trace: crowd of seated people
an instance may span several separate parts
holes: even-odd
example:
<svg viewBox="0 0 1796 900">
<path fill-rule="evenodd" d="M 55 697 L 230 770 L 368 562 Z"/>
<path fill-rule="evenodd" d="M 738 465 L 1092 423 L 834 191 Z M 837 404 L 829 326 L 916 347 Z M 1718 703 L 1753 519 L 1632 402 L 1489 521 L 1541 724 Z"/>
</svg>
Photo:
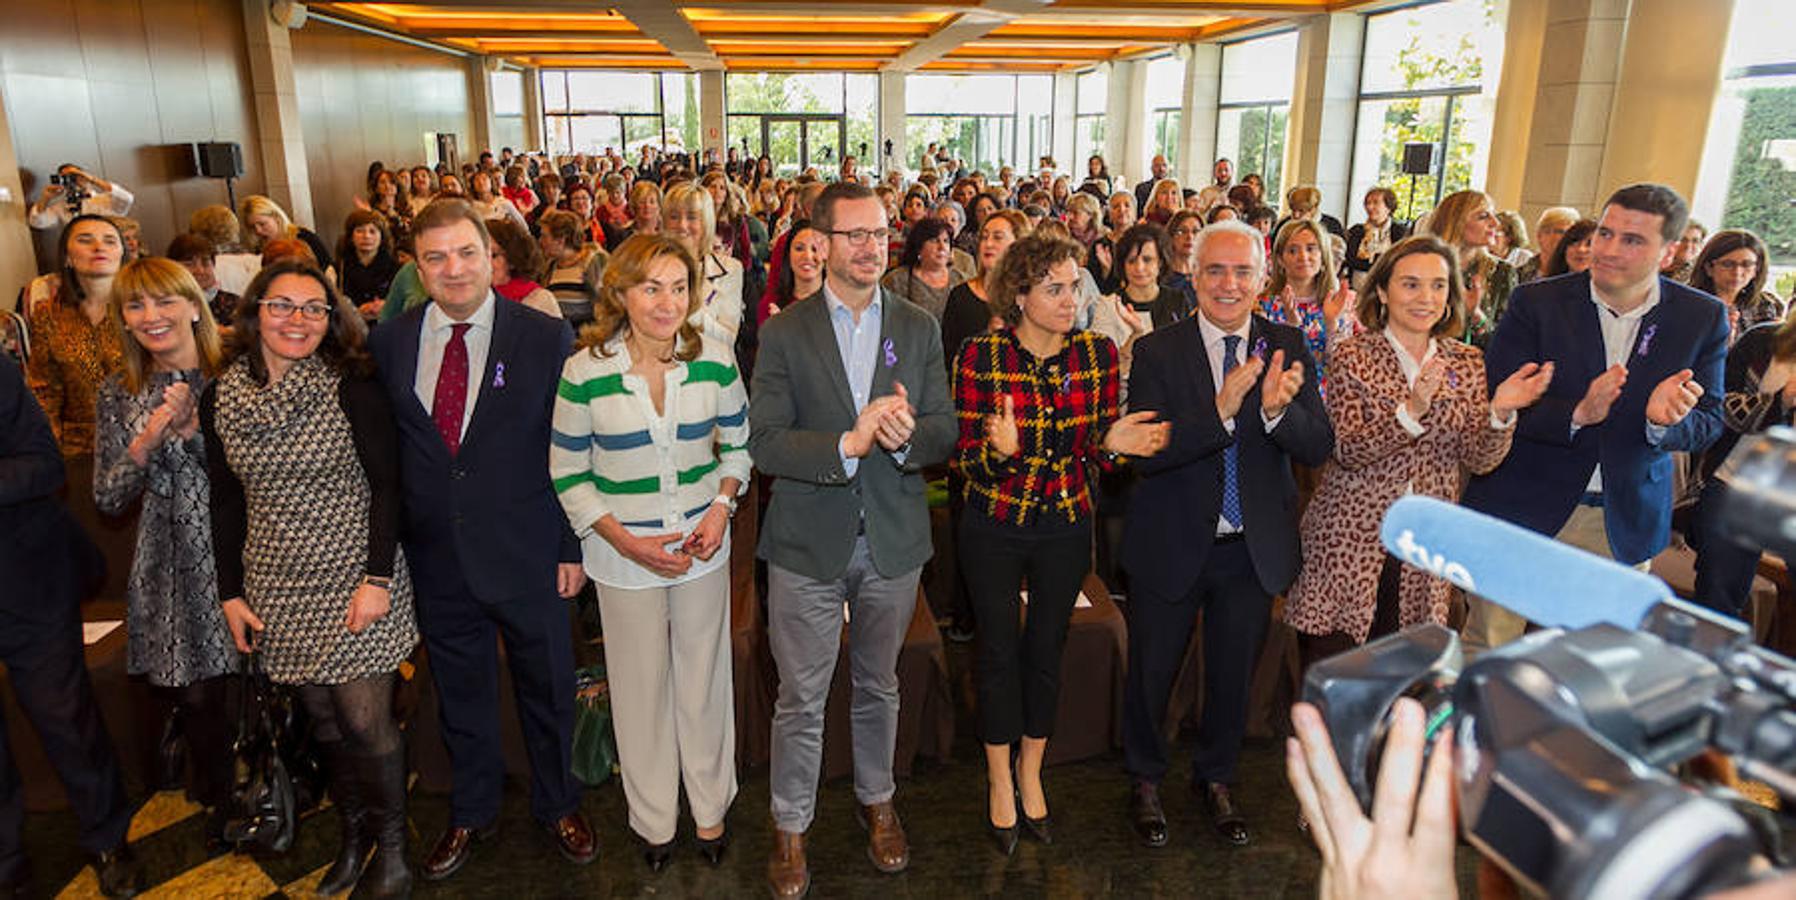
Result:
<svg viewBox="0 0 1796 900">
<path fill-rule="evenodd" d="M 530 813 L 576 864 L 598 854 L 572 772 L 573 638 L 561 604 L 591 583 L 602 622 L 628 820 L 652 871 L 672 865 L 683 791 L 703 858 L 721 863 L 737 786 L 728 604 L 731 520 L 759 515 L 768 643 L 780 678 L 772 729 L 770 891 L 796 897 L 810 888 L 805 836 L 818 810 L 821 722 L 847 603 L 856 804 L 873 866 L 891 873 L 909 866 L 909 846 L 895 801 L 896 661 L 932 546 L 926 482 L 946 483 L 958 562 L 952 597 L 930 598 L 950 639 L 970 640 L 989 795 L 983 831 L 1001 854 L 1054 836 L 1042 763 L 1055 726 L 1062 647 L 1082 580 L 1094 567 L 1128 617 L 1122 736 L 1130 828 L 1150 848 L 1172 840 L 1159 788 L 1171 765 L 1164 718 L 1173 681 L 1194 638 L 1205 658 L 1202 716 L 1190 772 L 1204 819 L 1231 845 L 1251 845 L 1257 826 L 1236 789 L 1253 663 L 1276 615 L 1297 632 L 1304 665 L 1418 622 L 1454 623 L 1478 649 L 1515 639 L 1527 624 L 1384 554 L 1375 523 L 1407 492 L 1460 502 L 1627 564 L 1646 566 L 1671 540 L 1671 454 L 1704 476 L 1739 437 L 1790 421 L 1796 405 L 1796 327 L 1769 281 L 1766 243 L 1746 230 L 1705 231 L 1669 187 L 1631 184 L 1592 210 L 1553 207 L 1528 224 L 1480 190 L 1456 191 L 1417 217 L 1385 186 L 1367 191 L 1349 229 L 1306 184 L 1267 199 L 1262 179 L 1219 159 L 1202 187 L 1185 186 L 1160 156 L 1132 189 L 1097 155 L 1080 171 L 979 171 L 933 147 L 915 171 L 780 174 L 767 156 L 667 153 L 646 144 L 637 153 L 485 154 L 463 167 L 374 165 L 332 245 L 264 195 L 195 210 L 162 257 L 134 242 L 128 190 L 69 165 L 89 194 L 78 210 L 46 193 L 31 222 L 60 230 L 52 268 L 26 286 L 0 365 L 0 523 L 61 535 L 34 571 L 102 557 L 126 606 L 130 667 L 197 723 L 225 721 L 223 683 L 248 651 L 309 710 L 342 826 L 342 848 L 319 890 L 402 896 L 416 877 L 450 879 L 492 830 L 502 790 L 494 636 L 504 636 L 530 763 Z M 60 690 L 56 704 L 23 703 L 57 759 L 105 892 L 130 894 L 135 876 L 121 824 L 130 813 L 83 674 L 33 687 L 29 666 L 80 669 L 67 615 L 30 624 L 55 640 L 0 642 L 18 690 Z M 405 767 L 391 701 L 395 672 L 418 647 L 429 651 L 455 778 L 448 825 L 421 858 L 407 853 Z M 1723 486 L 1697 485 L 1698 601 L 1741 617 L 1758 556 L 1718 537 Z M 202 726 L 189 732 L 210 837 L 222 840 L 230 736 Z M 47 608 L 96 589 L 78 578 L 10 577 Z M 758 475 L 765 506 L 737 508 Z"/>
</svg>

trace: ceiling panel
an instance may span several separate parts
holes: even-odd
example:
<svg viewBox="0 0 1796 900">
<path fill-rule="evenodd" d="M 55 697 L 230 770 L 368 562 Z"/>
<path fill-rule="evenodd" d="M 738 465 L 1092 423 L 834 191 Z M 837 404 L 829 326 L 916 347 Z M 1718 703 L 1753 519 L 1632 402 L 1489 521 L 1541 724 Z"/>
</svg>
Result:
<svg viewBox="0 0 1796 900">
<path fill-rule="evenodd" d="M 434 3 L 314 2 L 313 10 L 528 66 L 722 68 L 733 71 L 812 70 L 1055 71 L 1087 68 L 1095 64 L 1279 24 L 1296 17 L 1386 3 L 1393 0 L 844 0 L 619 0 L 601 6 L 580 0 L 440 0 Z"/>
</svg>

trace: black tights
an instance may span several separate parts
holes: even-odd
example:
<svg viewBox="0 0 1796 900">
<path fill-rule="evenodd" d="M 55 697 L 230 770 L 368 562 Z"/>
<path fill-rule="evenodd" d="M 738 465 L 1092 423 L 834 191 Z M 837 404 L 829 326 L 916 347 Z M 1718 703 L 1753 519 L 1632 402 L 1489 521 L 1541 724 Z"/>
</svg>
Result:
<svg viewBox="0 0 1796 900">
<path fill-rule="evenodd" d="M 312 719 L 315 739 L 326 744 L 341 743 L 344 750 L 353 755 L 370 757 L 386 755 L 401 750 L 401 734 L 393 713 L 394 673 L 384 673 L 334 685 L 304 685 L 299 688 L 301 700 Z"/>
<path fill-rule="evenodd" d="M 231 749 L 236 718 L 228 699 L 228 692 L 233 676 L 225 675 L 204 679 L 179 687 L 156 686 L 153 692 L 180 710 L 181 727 L 187 745 L 192 775 L 191 793 L 194 800 L 204 806 L 219 807 L 228 801 L 232 775 Z"/>
</svg>

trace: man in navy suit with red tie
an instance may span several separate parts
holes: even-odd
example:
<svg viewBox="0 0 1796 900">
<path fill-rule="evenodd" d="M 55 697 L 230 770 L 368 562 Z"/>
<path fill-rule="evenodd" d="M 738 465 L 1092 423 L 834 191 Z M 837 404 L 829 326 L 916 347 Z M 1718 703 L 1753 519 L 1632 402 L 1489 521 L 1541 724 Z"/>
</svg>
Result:
<svg viewBox="0 0 1796 900">
<path fill-rule="evenodd" d="M 481 219 L 464 200 L 432 202 L 413 220 L 419 271 L 430 301 L 377 328 L 369 340 L 398 420 L 405 501 L 404 547 L 417 592 L 416 613 L 430 659 L 453 776 L 450 823 L 421 867 L 425 879 L 447 879 L 468 860 L 474 842 L 492 833 L 498 815 L 505 768 L 500 744 L 497 639 L 503 637 L 531 771 L 531 812 L 565 857 L 582 865 L 597 857 L 597 842 L 580 809 L 581 785 L 571 772 L 574 705 L 573 648 L 566 603 L 583 585 L 580 551 L 550 482 L 548 459 L 552 405 L 572 337 L 566 323 L 499 297 L 491 288 L 490 238 Z"/>
<path fill-rule="evenodd" d="M 1622 563 L 1642 568 L 1668 544 L 1674 478 L 1672 452 L 1701 452 L 1722 434 L 1723 377 L 1729 330 L 1725 306 L 1715 298 L 1660 276 L 1661 263 L 1672 253 L 1689 217 L 1686 202 L 1668 186 L 1637 183 L 1617 190 L 1606 202 L 1593 240 L 1590 271 L 1529 283 L 1517 288 L 1486 352 L 1487 378 L 1492 389 L 1527 361 L 1553 362 L 1554 381 L 1538 402 L 1520 411 L 1513 449 L 1498 469 L 1470 481 L 1463 504 Z M 1466 644 L 1474 648 L 1495 646 L 1517 637 L 1526 625 L 1520 617 L 1473 596 L 1465 629 Z"/>
</svg>

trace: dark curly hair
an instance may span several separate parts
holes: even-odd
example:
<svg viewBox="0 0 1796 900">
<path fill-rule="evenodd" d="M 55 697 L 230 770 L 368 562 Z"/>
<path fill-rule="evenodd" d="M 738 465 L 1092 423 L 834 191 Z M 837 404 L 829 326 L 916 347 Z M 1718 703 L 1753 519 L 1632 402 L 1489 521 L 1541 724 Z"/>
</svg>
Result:
<svg viewBox="0 0 1796 900">
<path fill-rule="evenodd" d="M 1072 261 L 1076 267 L 1084 254 L 1082 247 L 1069 238 L 1047 234 L 1032 234 L 1019 239 L 1008 248 L 989 277 L 988 302 L 993 313 L 1010 326 L 1017 326 L 1022 314 L 1018 299 L 1047 277 L 1050 269 L 1063 261 Z"/>
<path fill-rule="evenodd" d="M 1142 223 L 1130 227 L 1116 240 L 1113 255 L 1113 265 L 1117 271 L 1123 271 L 1126 263 L 1143 246 L 1151 247 L 1157 259 L 1160 273 L 1169 271 L 1168 260 L 1169 237 L 1164 228 L 1152 223 Z M 1127 281 L 1125 276 L 1118 281 Z"/>
<path fill-rule="evenodd" d="M 331 309 L 327 330 L 315 354 L 343 377 L 364 378 L 372 374 L 374 367 L 373 359 L 365 347 L 367 328 L 361 316 L 325 274 L 314 262 L 295 258 L 276 260 L 262 268 L 246 289 L 234 316 L 228 349 L 231 359 L 244 358 L 253 377 L 260 383 L 267 383 L 268 375 L 261 349 L 260 322 L 260 304 L 274 280 L 285 275 L 297 275 L 312 279 L 322 287 Z"/>
<path fill-rule="evenodd" d="M 951 228 L 948 223 L 938 218 L 931 216 L 921 220 L 911 227 L 900 256 L 898 266 L 907 268 L 916 266 L 919 262 L 923 247 L 930 241 L 945 235 L 952 239 Z"/>
</svg>

